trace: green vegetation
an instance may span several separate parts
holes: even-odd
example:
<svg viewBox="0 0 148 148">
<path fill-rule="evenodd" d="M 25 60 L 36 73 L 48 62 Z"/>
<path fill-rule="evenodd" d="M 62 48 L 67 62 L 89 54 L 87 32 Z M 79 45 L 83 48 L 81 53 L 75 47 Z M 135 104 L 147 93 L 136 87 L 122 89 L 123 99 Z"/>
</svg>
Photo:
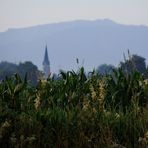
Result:
<svg viewBox="0 0 148 148">
<path fill-rule="evenodd" d="M 124 55 L 125 62 L 120 62 L 120 64 L 123 70 L 126 74 L 130 73 L 135 69 L 139 72 L 146 78 L 148 76 L 147 74 L 147 70 L 145 60 L 146 59 L 142 57 L 137 55 L 130 55 L 130 53 L 128 50 L 128 57 L 130 58 L 126 59 L 126 58 Z"/>
<path fill-rule="evenodd" d="M 140 65 L 145 65 L 145 60 L 138 56 L 134 56 L 134 58 L 130 58 L 121 64 L 120 68 L 112 69 L 108 65 L 103 65 L 109 70 L 104 73 L 99 73 L 94 71 L 86 75 L 84 68 L 80 68 L 77 72 L 73 71 L 61 71 L 59 76 L 51 76 L 46 80 L 42 79 L 38 81 L 37 85 L 32 85 L 30 81 L 27 80 L 27 74 L 22 76 L 21 73 L 12 75 L 7 77 L 0 82 L 0 147 L 5 148 L 50 148 L 58 147 L 59 148 L 76 148 L 74 147 L 83 148 L 83 147 L 90 148 L 125 148 L 123 147 L 132 148 L 148 148 L 148 79 L 146 79 L 146 71 L 139 68 L 140 64 L 134 64 L 138 62 L 135 59 L 141 59 L 143 63 Z M 24 65 L 20 64 L 19 67 L 23 67 L 32 73 L 31 63 L 25 63 Z M 10 70 L 15 68 L 18 69 L 15 65 L 11 65 Z M 6 65 L 10 66 L 9 64 L 5 63 Z M 100 69 L 105 69 L 101 67 Z M 19 69 L 24 70 L 24 68 Z M 30 80 L 30 75 L 28 79 Z"/>
<path fill-rule="evenodd" d="M 103 64 L 99 66 L 98 65 L 97 72 L 101 75 L 112 74 L 113 73 L 113 69 L 117 69 L 112 65 Z"/>
<path fill-rule="evenodd" d="M 83 67 L 77 72 L 71 71 L 65 72 L 61 71 L 59 79 L 55 79 L 49 76 L 48 80 L 40 80 L 36 87 L 31 87 L 27 81 L 27 76 L 22 80 L 20 76 L 17 74 L 4 80 L 4 81 L 0 83 L 0 147 L 28 148 L 32 147 L 36 148 L 53 147 L 98 147 L 102 148 L 106 147 L 113 148 L 122 146 L 130 148 L 147 147 L 148 141 L 148 116 L 147 118 L 148 110 L 147 104 L 148 98 L 148 81 L 144 79 L 140 73 L 135 70 L 127 75 L 123 72 L 121 68 L 114 70 L 112 75 L 101 76 L 94 72 L 90 73 L 88 77 L 86 75 Z"/>
<path fill-rule="evenodd" d="M 28 76 L 27 76 L 29 81 L 30 81 L 32 85 L 36 85 L 37 83 L 38 78 L 42 75 L 41 73 L 35 65 L 28 61 L 26 61 L 28 62 L 20 63 L 17 65 L 12 63 L 6 62 L 1 62 L 0 65 L 0 81 L 4 79 L 5 79 L 6 76 L 9 77 L 13 74 L 16 73 L 18 73 L 22 79 L 24 79 L 26 72 Z"/>
</svg>

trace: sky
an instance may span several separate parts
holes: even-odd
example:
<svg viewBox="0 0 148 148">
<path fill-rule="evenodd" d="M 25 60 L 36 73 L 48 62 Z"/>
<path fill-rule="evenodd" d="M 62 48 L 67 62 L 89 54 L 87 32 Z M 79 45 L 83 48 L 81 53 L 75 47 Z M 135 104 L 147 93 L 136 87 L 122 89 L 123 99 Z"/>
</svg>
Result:
<svg viewBox="0 0 148 148">
<path fill-rule="evenodd" d="M 9 28 L 23 28 L 25 27 L 51 23 L 75 20 L 79 20 L 81 19 L 85 20 L 106 19 L 104 18 L 110 19 L 119 23 L 126 24 L 147 25 L 148 27 L 148 0 L 0 0 L 0 32 L 6 31 Z"/>
</svg>

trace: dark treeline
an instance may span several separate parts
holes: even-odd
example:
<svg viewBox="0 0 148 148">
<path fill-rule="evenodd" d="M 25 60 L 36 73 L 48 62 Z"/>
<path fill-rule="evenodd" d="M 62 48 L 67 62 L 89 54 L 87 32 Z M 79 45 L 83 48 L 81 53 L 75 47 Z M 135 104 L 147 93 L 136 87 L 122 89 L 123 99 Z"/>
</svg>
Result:
<svg viewBox="0 0 148 148">
<path fill-rule="evenodd" d="M 20 78 L 24 78 L 27 72 L 27 77 L 31 84 L 36 85 L 38 80 L 41 78 L 43 78 L 43 74 L 42 72 L 38 70 L 37 66 L 35 65 L 31 62 L 27 61 L 27 62 L 16 64 L 8 62 L 1 62 L 0 65 L 0 80 L 3 80 L 7 77 L 5 76 L 9 77 L 15 73 L 17 73 L 22 77 Z M 145 77 L 143 78 L 147 78 L 147 73 L 148 69 L 145 62 L 145 58 L 137 55 L 130 55 L 130 53 L 128 53 L 128 58 L 124 57 L 124 61 L 120 62 L 119 67 L 121 67 L 123 71 L 127 74 L 131 73 L 132 70 L 135 69 L 139 72 Z M 113 73 L 113 69 L 115 70 L 118 68 L 110 64 L 109 65 L 105 64 L 102 64 L 96 68 L 96 72 L 101 75 L 111 74 Z M 56 79 L 58 79 L 59 78 L 58 74 L 53 73 L 53 77 Z"/>
<path fill-rule="evenodd" d="M 124 61 L 122 62 L 120 62 L 119 67 L 121 67 L 125 74 L 130 74 L 134 69 L 136 70 L 142 74 L 144 78 L 147 78 L 148 74 L 147 73 L 148 69 L 146 65 L 145 58 L 135 54 L 134 55 L 130 55 L 129 51 L 128 53 L 128 57 L 127 59 L 124 55 Z M 114 72 L 111 70 L 115 69 L 114 70 L 118 68 L 112 65 L 103 64 L 101 65 L 97 68 L 97 72 L 102 75 L 111 74 Z"/>
<path fill-rule="evenodd" d="M 5 79 L 6 77 L 10 77 L 11 76 L 15 73 L 19 74 L 22 79 L 24 79 L 26 74 L 27 74 L 27 77 L 31 84 L 36 85 L 39 78 L 41 74 L 41 73 L 38 69 L 36 65 L 35 65 L 31 62 L 27 61 L 27 62 L 16 64 L 15 64 L 8 62 L 1 62 L 0 65 L 0 79 L 1 81 Z"/>
</svg>

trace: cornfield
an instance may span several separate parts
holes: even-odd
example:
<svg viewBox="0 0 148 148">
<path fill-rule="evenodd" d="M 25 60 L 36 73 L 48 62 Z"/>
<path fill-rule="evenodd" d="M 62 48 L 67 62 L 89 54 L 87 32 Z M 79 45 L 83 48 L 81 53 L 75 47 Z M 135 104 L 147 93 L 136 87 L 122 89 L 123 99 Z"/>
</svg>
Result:
<svg viewBox="0 0 148 148">
<path fill-rule="evenodd" d="M 144 148 L 148 147 L 148 81 L 144 79 L 139 72 L 135 71 L 128 75 L 123 72 L 121 68 L 114 70 L 113 75 L 109 75 L 101 76 L 94 71 L 87 75 L 83 67 L 76 72 L 71 70 L 67 72 L 61 71 L 57 80 L 50 76 L 47 80 L 39 80 L 37 86 L 31 86 L 27 81 L 27 76 L 22 80 L 18 74 L 15 74 L 11 77 L 7 78 L 0 83 L 0 147 L 5 148 L 63 148 L 117 148 L 121 147 L 134 148 Z"/>
</svg>

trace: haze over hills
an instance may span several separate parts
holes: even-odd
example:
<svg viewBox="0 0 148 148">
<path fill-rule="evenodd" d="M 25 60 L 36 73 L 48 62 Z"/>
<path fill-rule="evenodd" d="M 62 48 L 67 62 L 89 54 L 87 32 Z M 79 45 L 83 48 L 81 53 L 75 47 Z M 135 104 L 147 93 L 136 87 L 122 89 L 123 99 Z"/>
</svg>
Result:
<svg viewBox="0 0 148 148">
<path fill-rule="evenodd" d="M 27 61 L 31 61 L 39 67 L 39 69 L 42 69 L 42 63 L 44 55 L 46 43 L 48 47 L 48 52 L 51 65 L 51 71 L 56 72 L 60 69 L 67 69 L 65 70 L 77 69 L 76 58 L 78 58 L 80 62 L 80 66 L 83 65 L 87 70 L 91 70 L 101 64 L 105 63 L 109 64 L 118 65 L 121 60 L 123 60 L 123 52 L 126 53 L 129 48 L 131 53 L 140 55 L 148 59 L 148 27 L 144 26 L 126 25 L 119 24 L 114 22 L 106 19 L 104 20 L 86 21 L 82 20 L 67 22 L 49 24 L 31 27 L 18 29 L 9 29 L 8 31 L 0 33 L 0 61 L 7 61 L 17 63 Z"/>
</svg>

